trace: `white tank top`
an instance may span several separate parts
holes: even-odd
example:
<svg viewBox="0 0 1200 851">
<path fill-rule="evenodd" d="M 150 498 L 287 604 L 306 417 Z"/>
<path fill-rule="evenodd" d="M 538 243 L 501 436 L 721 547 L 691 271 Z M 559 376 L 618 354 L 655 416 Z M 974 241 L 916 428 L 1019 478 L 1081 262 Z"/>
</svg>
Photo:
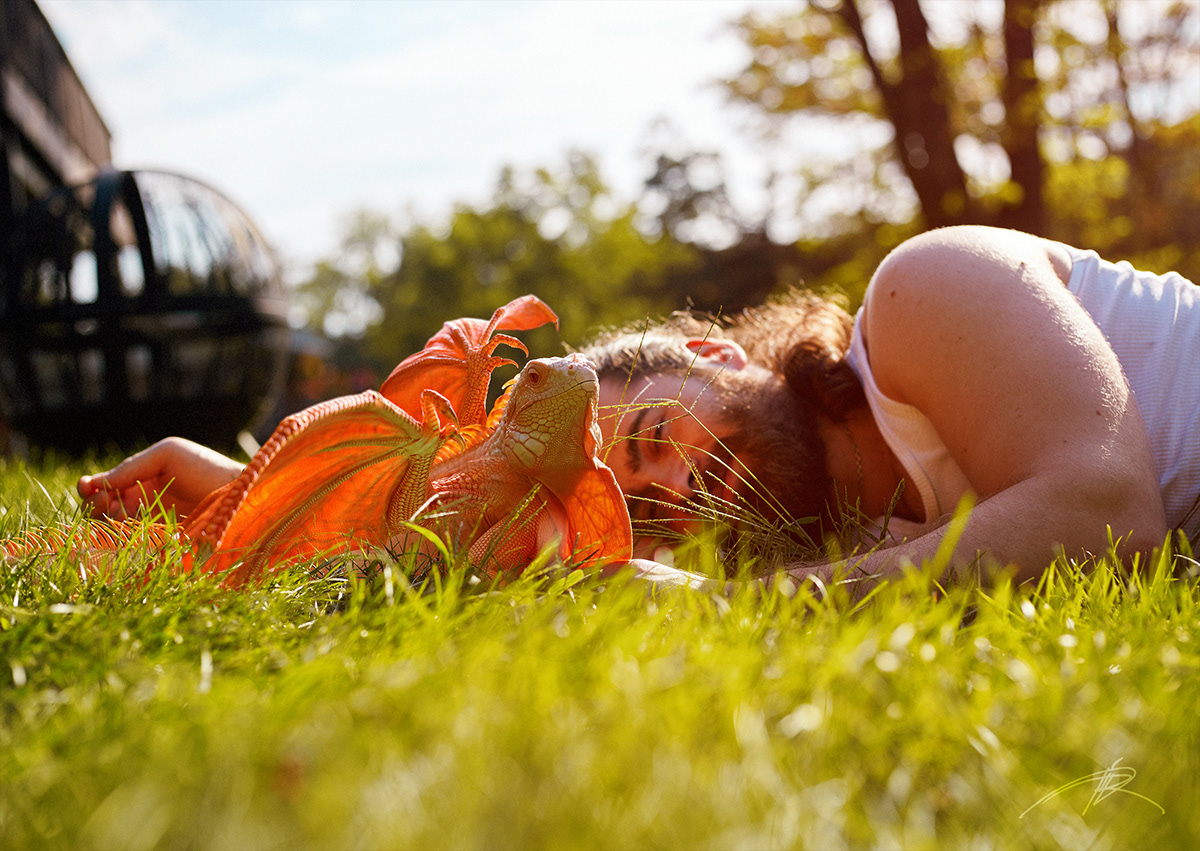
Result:
<svg viewBox="0 0 1200 851">
<path fill-rule="evenodd" d="M 1169 526 L 1184 528 L 1195 541 L 1200 535 L 1200 510 L 1188 517 L 1200 493 L 1200 288 L 1173 272 L 1160 276 L 1136 270 L 1125 261 L 1115 264 L 1102 260 L 1095 252 L 1066 247 L 1073 262 L 1068 288 L 1099 327 L 1118 358 L 1147 427 Z M 873 379 L 860 323 L 857 319 L 846 360 L 862 381 L 866 398 L 884 438 L 921 496 L 927 523 L 952 512 L 971 486 L 930 422 L 917 408 L 897 402 L 881 393 Z"/>
</svg>

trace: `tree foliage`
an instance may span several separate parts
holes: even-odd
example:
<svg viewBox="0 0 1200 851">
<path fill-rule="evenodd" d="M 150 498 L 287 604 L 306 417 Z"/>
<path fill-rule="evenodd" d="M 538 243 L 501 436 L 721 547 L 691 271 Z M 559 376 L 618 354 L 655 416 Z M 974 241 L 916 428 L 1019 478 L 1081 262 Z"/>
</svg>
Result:
<svg viewBox="0 0 1200 851">
<path fill-rule="evenodd" d="M 834 0 L 802 4 L 787 13 L 748 13 L 735 24 L 751 58 L 725 85 L 731 97 L 772 121 L 820 118 L 837 122 L 842 140 L 859 139 L 859 145 L 841 145 L 825 162 L 809 163 L 803 172 L 806 195 L 835 183 L 851 217 L 867 225 L 915 218 L 918 227 L 977 222 L 1014 227 L 1119 254 L 1138 254 L 1174 245 L 1184 263 L 1198 244 L 1189 228 L 1171 220 L 1184 211 L 1189 222 L 1200 212 L 1200 189 L 1197 185 L 1196 67 L 1200 57 L 1200 7 L 1194 3 L 1115 0 L 1005 0 L 1004 4 L 918 2 L 914 0 Z M 863 127 L 887 131 L 870 136 Z"/>
<path fill-rule="evenodd" d="M 444 229 L 420 222 L 399 231 L 377 215 L 362 213 L 348 230 L 341 257 L 319 264 L 313 277 L 301 287 L 301 300 L 312 325 L 333 333 L 346 328 L 361 335 L 364 352 L 382 364 L 393 364 L 420 348 L 448 317 L 485 316 L 518 295 L 533 293 L 552 305 L 560 318 L 560 334 L 532 332 L 528 340 L 545 355 L 562 353 L 556 339 L 579 340 L 587 330 L 601 325 L 622 324 L 675 307 L 665 284 L 671 274 L 698 264 L 697 250 L 666 233 L 648 236 L 637 227 L 638 205 L 618 202 L 601 178 L 595 161 L 585 153 L 571 152 L 562 167 L 521 172 L 504 168 L 490 203 L 479 210 L 460 204 Z M 380 252 L 372 247 L 389 238 L 398 249 L 399 263 L 392 268 L 380 268 Z"/>
<path fill-rule="evenodd" d="M 423 344 L 448 316 L 484 316 L 517 295 L 535 293 L 553 306 L 562 320 L 561 335 L 542 330 L 528 336 L 536 353 L 553 354 L 601 325 L 624 324 L 689 305 L 727 314 L 794 283 L 843 294 L 853 308 L 880 259 L 903 239 L 931 226 L 979 222 L 1019 228 L 1162 271 L 1171 268 L 1200 279 L 1200 4 L 1167 0 L 1009 0 L 991 3 L 902 0 L 810 0 L 785 11 L 750 12 L 732 24 L 748 51 L 745 67 L 723 83 L 731 98 L 760 118 L 768 135 L 793 122 L 831 140 L 822 154 L 807 153 L 796 169 L 800 190 L 792 216 L 803 225 L 801 240 L 783 245 L 770 238 L 772 221 L 752 218 L 734 207 L 719 154 L 694 149 L 657 123 L 641 198 L 617 199 L 591 156 L 574 150 L 553 168 L 504 169 L 488 203 L 458 206 L 444 223 L 413 221 L 403 225 L 365 210 L 348 220 L 341 251 L 318 265 L 298 293 L 312 328 L 339 337 L 384 371 Z"/>
<path fill-rule="evenodd" d="M 489 203 L 475 207 L 459 204 L 443 226 L 418 221 L 402 228 L 378 212 L 360 211 L 348 220 L 338 255 L 319 262 L 296 294 L 311 330 L 342 338 L 339 359 L 367 358 L 384 374 L 399 360 L 420 348 L 449 316 L 488 316 L 495 308 L 520 295 L 532 293 L 551 304 L 560 317 L 560 333 L 545 328 L 525 335 L 532 350 L 543 355 L 561 353 L 563 340 L 577 344 L 600 327 L 629 324 L 687 306 L 715 314 L 730 314 L 790 285 L 826 281 L 826 289 L 859 291 L 877 257 L 862 258 L 858 241 L 848 239 L 783 245 L 771 241 L 762 228 L 748 227 L 727 196 L 719 155 L 682 148 L 657 155 L 642 196 L 634 202 L 618 202 L 607 187 L 593 157 L 572 151 L 558 168 L 503 169 Z M 895 244 L 904 232 L 893 227 Z"/>
</svg>

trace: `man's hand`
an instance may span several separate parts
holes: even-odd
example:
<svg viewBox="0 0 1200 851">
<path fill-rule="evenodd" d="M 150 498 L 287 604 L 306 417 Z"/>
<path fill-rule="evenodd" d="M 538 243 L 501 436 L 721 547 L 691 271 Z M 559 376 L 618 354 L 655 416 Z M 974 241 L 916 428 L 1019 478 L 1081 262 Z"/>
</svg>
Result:
<svg viewBox="0 0 1200 851">
<path fill-rule="evenodd" d="M 200 501 L 212 491 L 227 484 L 239 475 L 243 468 L 241 464 L 206 447 L 183 438 L 171 437 L 160 441 L 123 461 L 110 471 L 80 477 L 76 489 L 94 516 L 126 519 L 136 514 L 139 508 L 157 503 L 165 510 L 174 509 L 181 519 L 193 510 Z"/>
<path fill-rule="evenodd" d="M 725 583 L 702 575 L 688 572 L 648 559 L 635 558 L 627 562 L 637 578 L 652 583 L 653 588 L 685 588 L 704 591 L 721 591 L 725 589 Z"/>
</svg>

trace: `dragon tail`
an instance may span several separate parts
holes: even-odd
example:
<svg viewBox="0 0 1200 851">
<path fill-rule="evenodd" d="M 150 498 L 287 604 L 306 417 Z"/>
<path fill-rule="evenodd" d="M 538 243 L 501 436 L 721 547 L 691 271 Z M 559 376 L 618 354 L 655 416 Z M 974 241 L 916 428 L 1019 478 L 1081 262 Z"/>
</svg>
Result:
<svg viewBox="0 0 1200 851">
<path fill-rule="evenodd" d="M 80 563 L 83 570 L 93 573 L 125 547 L 134 546 L 159 555 L 176 536 L 163 525 L 130 520 L 122 521 L 95 519 L 85 519 L 71 523 L 61 523 L 29 530 L 10 538 L 0 540 L 0 554 L 8 564 L 56 557 L 65 552 Z"/>
</svg>

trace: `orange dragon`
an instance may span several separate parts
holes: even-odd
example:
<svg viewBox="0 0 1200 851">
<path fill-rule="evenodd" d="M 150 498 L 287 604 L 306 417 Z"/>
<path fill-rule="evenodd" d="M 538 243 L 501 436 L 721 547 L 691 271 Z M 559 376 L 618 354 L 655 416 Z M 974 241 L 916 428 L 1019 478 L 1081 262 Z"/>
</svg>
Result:
<svg viewBox="0 0 1200 851">
<path fill-rule="evenodd" d="M 466 548 L 471 561 L 489 576 L 518 573 L 542 550 L 556 540 L 559 557 L 580 566 L 625 562 L 631 557 L 632 537 L 627 507 L 611 471 L 599 461 L 598 382 L 592 364 L 577 355 L 529 361 L 487 414 L 485 397 L 492 370 L 514 362 L 493 354 L 502 343 L 528 353 L 521 341 L 496 331 L 531 329 L 558 320 L 549 307 L 533 296 L 523 296 L 496 310 L 489 321 L 467 318 L 447 322 L 422 350 L 400 363 L 379 390 L 326 401 L 285 419 L 236 480 L 208 495 L 183 522 L 181 534 L 199 570 L 222 575 L 225 586 L 238 587 L 295 562 L 378 549 L 431 552 L 432 545 L 416 526 L 450 537 Z M 48 528 L 0 544 L 11 558 L 80 544 L 79 536 Z M 109 552 L 130 539 L 135 524 L 91 521 L 82 525 L 84 549 Z M 160 540 L 165 533 L 152 528 L 149 538 Z"/>
</svg>

